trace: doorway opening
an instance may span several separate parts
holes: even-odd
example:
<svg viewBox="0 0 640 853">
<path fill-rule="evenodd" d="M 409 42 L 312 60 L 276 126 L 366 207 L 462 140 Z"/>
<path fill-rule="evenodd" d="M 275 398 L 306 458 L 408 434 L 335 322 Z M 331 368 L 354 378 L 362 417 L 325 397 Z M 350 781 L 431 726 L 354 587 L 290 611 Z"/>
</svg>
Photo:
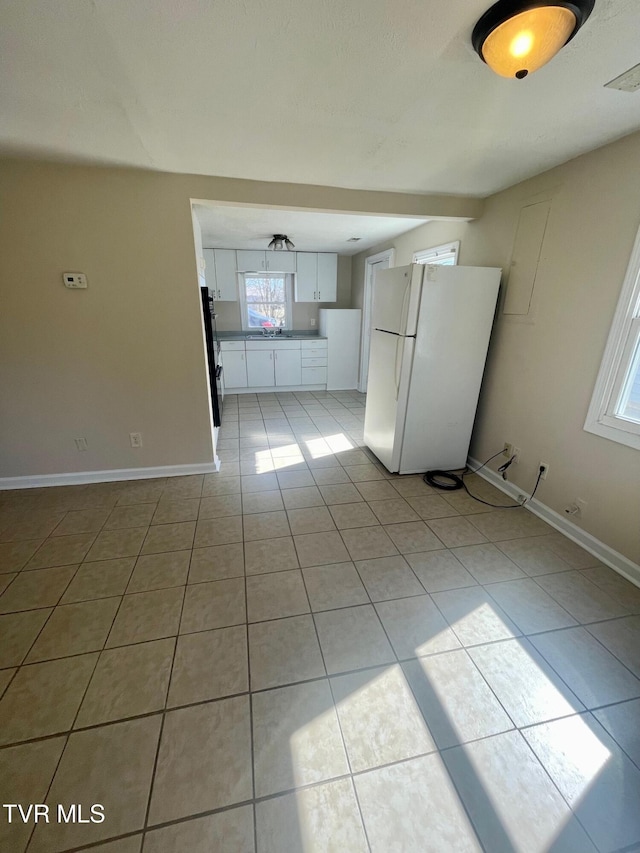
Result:
<svg viewBox="0 0 640 853">
<path fill-rule="evenodd" d="M 361 393 L 366 393 L 368 381 L 368 376 L 371 330 L 373 287 L 377 270 L 386 269 L 394 265 L 395 249 L 392 248 L 366 258 L 365 263 L 365 275 L 363 305 L 362 336 L 361 340 L 360 371 L 358 389 Z"/>
</svg>

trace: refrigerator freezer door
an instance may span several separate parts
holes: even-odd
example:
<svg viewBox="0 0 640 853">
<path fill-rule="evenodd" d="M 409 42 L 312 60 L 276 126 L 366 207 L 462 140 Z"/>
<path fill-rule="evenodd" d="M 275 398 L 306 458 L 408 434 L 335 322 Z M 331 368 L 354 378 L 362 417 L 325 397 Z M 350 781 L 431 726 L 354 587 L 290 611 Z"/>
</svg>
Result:
<svg viewBox="0 0 640 853">
<path fill-rule="evenodd" d="M 427 266 L 419 316 L 419 325 L 411 371 L 402 453 L 399 473 L 414 473 L 436 468 L 448 470 L 460 468 L 465 465 L 478 401 L 500 282 L 501 269 L 454 266 Z"/>
<path fill-rule="evenodd" d="M 373 329 L 371 338 L 370 365 L 364 428 L 364 441 L 390 472 L 397 472 L 399 468 L 406 412 L 408 382 L 410 375 L 410 367 L 415 342 L 413 338 L 407 338 Z"/>
<path fill-rule="evenodd" d="M 399 335 L 415 335 L 417 330 L 417 321 L 420 299 L 424 265 L 413 265 L 382 270 L 377 273 L 374 286 L 372 320 L 372 329 L 379 329 Z"/>
</svg>

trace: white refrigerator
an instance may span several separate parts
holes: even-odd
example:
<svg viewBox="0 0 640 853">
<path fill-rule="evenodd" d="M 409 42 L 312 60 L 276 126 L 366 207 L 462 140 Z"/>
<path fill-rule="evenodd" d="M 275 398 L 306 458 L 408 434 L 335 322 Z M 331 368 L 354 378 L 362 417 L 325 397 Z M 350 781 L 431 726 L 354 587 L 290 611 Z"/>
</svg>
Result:
<svg viewBox="0 0 640 853">
<path fill-rule="evenodd" d="M 500 284 L 501 270 L 497 268 L 413 264 L 379 271 L 374 284 L 369 374 L 363 440 L 390 472 L 406 474 L 436 469 L 461 469 L 466 462 Z"/>
</svg>

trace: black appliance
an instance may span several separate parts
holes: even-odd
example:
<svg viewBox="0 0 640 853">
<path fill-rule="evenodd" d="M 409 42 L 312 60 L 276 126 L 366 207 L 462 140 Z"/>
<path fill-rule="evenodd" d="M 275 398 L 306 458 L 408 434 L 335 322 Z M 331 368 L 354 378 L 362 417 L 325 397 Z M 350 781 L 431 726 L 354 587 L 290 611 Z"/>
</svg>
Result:
<svg viewBox="0 0 640 853">
<path fill-rule="evenodd" d="M 213 299 L 207 287 L 201 287 L 201 296 L 206 346 L 210 391 L 214 426 L 219 427 L 221 423 L 222 403 L 222 387 L 221 382 L 222 366 L 219 362 L 219 344 L 216 331 Z"/>
</svg>

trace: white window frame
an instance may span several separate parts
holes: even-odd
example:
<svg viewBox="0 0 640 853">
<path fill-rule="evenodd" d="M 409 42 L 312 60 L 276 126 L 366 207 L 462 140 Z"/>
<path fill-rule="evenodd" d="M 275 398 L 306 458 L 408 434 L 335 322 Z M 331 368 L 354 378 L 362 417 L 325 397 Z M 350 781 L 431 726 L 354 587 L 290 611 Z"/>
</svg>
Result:
<svg viewBox="0 0 640 853">
<path fill-rule="evenodd" d="M 452 257 L 454 265 L 457 265 L 460 245 L 460 241 L 455 241 L 451 243 L 444 244 L 428 249 L 416 251 L 413 255 L 413 263 L 426 264 L 441 264 Z"/>
<path fill-rule="evenodd" d="M 640 341 L 640 232 L 639 228 L 616 310 L 584 427 L 587 431 L 640 450 L 640 423 L 623 417 L 616 412 L 622 409 L 622 390 L 633 366 L 634 356 Z"/>
<path fill-rule="evenodd" d="M 263 277 L 284 278 L 285 282 L 285 324 L 282 328 L 288 330 L 292 329 L 292 310 L 293 276 L 289 273 L 281 273 L 265 271 L 259 271 L 255 272 L 238 272 L 238 278 L 241 309 L 241 322 L 243 331 L 259 331 L 265 327 L 257 326 L 250 326 L 248 319 L 248 304 L 246 296 L 246 287 L 245 276 L 254 277 Z"/>
</svg>

